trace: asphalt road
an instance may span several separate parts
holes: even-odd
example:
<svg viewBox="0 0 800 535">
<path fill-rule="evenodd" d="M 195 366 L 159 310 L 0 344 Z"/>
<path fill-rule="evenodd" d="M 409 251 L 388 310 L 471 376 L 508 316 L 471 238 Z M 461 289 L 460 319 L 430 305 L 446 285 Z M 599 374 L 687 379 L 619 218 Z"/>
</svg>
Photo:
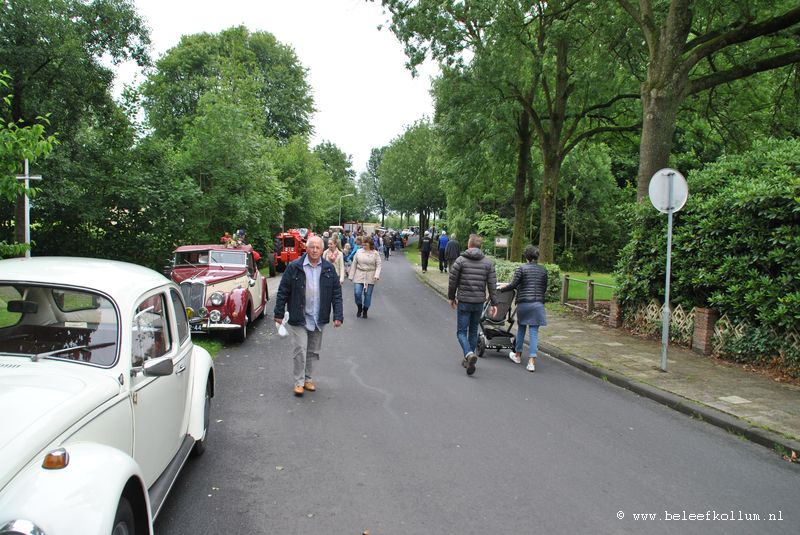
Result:
<svg viewBox="0 0 800 535">
<path fill-rule="evenodd" d="M 355 317 L 351 283 L 345 282 L 345 323 L 340 329 L 326 328 L 317 376 L 318 392 L 293 397 L 289 344 L 277 335 L 270 317 L 258 323 L 245 344 L 224 348 L 217 358 L 218 381 L 207 454 L 187 465 L 156 523 L 157 534 L 361 534 L 368 529 L 370 534 L 605 533 L 800 533 L 800 510 L 796 507 L 800 471 L 767 450 L 550 359 L 541 358 L 533 375 L 501 354 L 488 351 L 471 378 L 464 373 L 455 336 L 455 311 L 417 279 L 401 255 L 386 263 L 367 321 Z M 654 519 L 635 519 L 637 514 L 654 514 Z"/>
</svg>

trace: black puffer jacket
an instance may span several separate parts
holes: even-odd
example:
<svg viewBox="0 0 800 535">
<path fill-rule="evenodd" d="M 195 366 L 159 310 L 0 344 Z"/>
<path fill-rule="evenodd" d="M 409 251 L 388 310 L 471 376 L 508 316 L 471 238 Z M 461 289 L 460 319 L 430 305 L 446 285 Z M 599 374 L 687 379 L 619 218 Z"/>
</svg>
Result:
<svg viewBox="0 0 800 535">
<path fill-rule="evenodd" d="M 506 292 L 517 288 L 517 295 L 516 300 L 517 304 L 531 302 L 540 302 L 544 304 L 548 281 L 547 272 L 544 267 L 534 262 L 529 262 L 517 268 L 511 282 L 499 291 Z"/>
<path fill-rule="evenodd" d="M 489 298 L 492 305 L 497 305 L 496 292 L 496 276 L 494 263 L 489 260 L 479 248 L 469 248 L 455 260 L 450 270 L 448 290 L 448 299 L 452 300 L 457 298 L 459 302 L 470 303 L 485 303 L 487 290 L 489 294 Z"/>
</svg>

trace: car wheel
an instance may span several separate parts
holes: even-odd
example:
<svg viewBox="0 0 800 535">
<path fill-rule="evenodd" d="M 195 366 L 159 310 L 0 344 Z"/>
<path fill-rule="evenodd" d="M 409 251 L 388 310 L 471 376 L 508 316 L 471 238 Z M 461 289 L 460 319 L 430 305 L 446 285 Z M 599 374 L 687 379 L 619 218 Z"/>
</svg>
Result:
<svg viewBox="0 0 800 535">
<path fill-rule="evenodd" d="M 243 323 L 237 331 L 235 331 L 234 338 L 236 342 L 242 343 L 246 340 L 247 334 L 247 330 L 250 322 L 250 318 L 249 305 Z"/>
<path fill-rule="evenodd" d="M 192 456 L 197 457 L 202 456 L 206 449 L 206 442 L 209 430 L 210 420 L 211 396 L 211 382 L 209 378 L 207 382 L 205 395 L 203 421 L 204 426 L 203 431 L 203 437 L 195 442 L 192 452 Z"/>
<path fill-rule="evenodd" d="M 112 527 L 111 535 L 135 535 L 135 522 L 133 510 L 127 498 L 123 496 L 120 499 Z"/>
<path fill-rule="evenodd" d="M 486 341 L 483 333 L 479 333 L 477 343 L 476 352 L 479 357 L 483 357 L 486 349 Z"/>
</svg>

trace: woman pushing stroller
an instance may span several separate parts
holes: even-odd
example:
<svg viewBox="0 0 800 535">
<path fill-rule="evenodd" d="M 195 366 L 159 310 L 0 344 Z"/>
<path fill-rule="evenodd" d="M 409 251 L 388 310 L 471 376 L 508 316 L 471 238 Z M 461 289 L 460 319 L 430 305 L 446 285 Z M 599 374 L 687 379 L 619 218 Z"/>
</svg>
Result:
<svg viewBox="0 0 800 535">
<path fill-rule="evenodd" d="M 530 329 L 530 347 L 529 359 L 526 369 L 531 372 L 535 372 L 535 364 L 538 348 L 538 327 L 548 325 L 544 305 L 548 282 L 546 269 L 537 263 L 539 255 L 539 249 L 529 244 L 525 249 L 523 254 L 527 262 L 516 269 L 511 282 L 500 287 L 498 291 L 505 292 L 517 289 L 516 310 L 518 327 L 515 342 L 515 351 L 509 352 L 509 358 L 517 364 L 521 363 L 521 356 L 526 329 Z"/>
</svg>

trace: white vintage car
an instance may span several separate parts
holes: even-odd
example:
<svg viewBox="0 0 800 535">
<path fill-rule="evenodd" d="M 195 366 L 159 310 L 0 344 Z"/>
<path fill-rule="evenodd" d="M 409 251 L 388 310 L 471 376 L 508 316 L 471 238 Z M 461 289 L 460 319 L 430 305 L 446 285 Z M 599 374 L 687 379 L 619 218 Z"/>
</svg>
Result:
<svg viewBox="0 0 800 535">
<path fill-rule="evenodd" d="M 105 535 L 148 534 L 170 488 L 189 455 L 203 453 L 209 424 L 210 401 L 214 394 L 214 367 L 208 352 L 192 343 L 183 297 L 178 286 L 152 270 L 130 264 L 96 259 L 43 257 L 0 260 L 0 535 Z"/>
</svg>

